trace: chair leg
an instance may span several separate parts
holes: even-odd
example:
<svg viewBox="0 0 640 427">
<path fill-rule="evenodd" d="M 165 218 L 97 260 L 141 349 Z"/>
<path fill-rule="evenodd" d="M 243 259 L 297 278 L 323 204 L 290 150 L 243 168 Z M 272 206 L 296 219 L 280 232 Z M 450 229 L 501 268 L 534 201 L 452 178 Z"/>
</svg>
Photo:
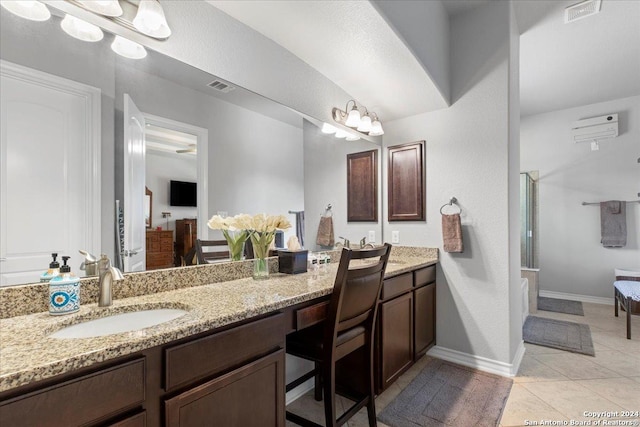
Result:
<svg viewBox="0 0 640 427">
<path fill-rule="evenodd" d="M 373 367 L 374 365 L 374 361 L 372 344 L 369 342 L 369 353 L 367 370 L 369 386 L 368 395 L 367 410 L 369 423 L 369 427 L 377 427 L 377 422 L 375 406 L 375 387 Z"/>
<path fill-rule="evenodd" d="M 321 401 L 322 399 L 322 372 L 320 364 L 321 363 L 315 362 L 315 367 L 316 373 L 315 378 L 314 393 L 314 397 L 316 401 Z"/>
<path fill-rule="evenodd" d="M 324 365 L 322 380 L 323 383 L 322 388 L 324 392 L 325 427 L 337 427 L 336 416 L 335 370 L 334 361 L 329 359 Z"/>
</svg>

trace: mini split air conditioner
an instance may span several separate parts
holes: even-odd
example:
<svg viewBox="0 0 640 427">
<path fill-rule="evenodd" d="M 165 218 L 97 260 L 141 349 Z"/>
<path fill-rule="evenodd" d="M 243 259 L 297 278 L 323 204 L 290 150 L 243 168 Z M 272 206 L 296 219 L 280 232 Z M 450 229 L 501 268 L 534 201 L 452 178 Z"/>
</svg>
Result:
<svg viewBox="0 0 640 427">
<path fill-rule="evenodd" d="M 577 121 L 573 123 L 571 131 L 573 142 L 577 143 L 582 142 L 597 142 L 604 139 L 612 138 L 618 136 L 618 114 L 610 114 L 604 116 L 596 117 Z"/>
</svg>

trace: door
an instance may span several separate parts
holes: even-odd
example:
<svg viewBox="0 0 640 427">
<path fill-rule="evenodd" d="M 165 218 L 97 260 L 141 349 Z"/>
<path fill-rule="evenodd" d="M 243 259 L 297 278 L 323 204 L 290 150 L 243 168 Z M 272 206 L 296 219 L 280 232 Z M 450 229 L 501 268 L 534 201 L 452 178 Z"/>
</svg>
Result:
<svg viewBox="0 0 640 427">
<path fill-rule="evenodd" d="M 51 262 L 51 252 L 71 256 L 72 270 L 77 273 L 80 262 L 79 249 L 100 254 L 100 178 L 98 157 L 100 140 L 100 90 L 56 76 L 2 61 L 0 68 L 0 115 L 0 286 L 36 282 Z"/>
<path fill-rule="evenodd" d="M 144 137 L 145 127 L 145 118 L 128 94 L 124 94 L 124 210 L 124 249 L 122 254 L 124 265 L 124 270 L 128 272 L 145 270 L 145 243 L 146 235 L 144 202 L 145 198 L 145 141 Z"/>
<path fill-rule="evenodd" d="M 428 348 L 435 343 L 435 291 L 436 287 L 435 282 L 417 289 L 414 292 L 414 304 L 415 308 L 414 312 L 415 322 L 414 327 L 415 345 L 415 356 L 416 360 L 425 353 Z"/>
<path fill-rule="evenodd" d="M 413 292 L 409 292 L 394 299 L 383 303 L 379 306 L 380 316 L 380 376 L 380 391 L 384 390 L 412 365 L 414 356 L 413 345 Z"/>
<path fill-rule="evenodd" d="M 284 350 L 280 350 L 256 361 L 242 366 L 226 374 L 216 378 L 165 401 L 166 426 L 171 427 L 214 426 L 271 427 L 284 427 L 284 396 Z"/>
</svg>

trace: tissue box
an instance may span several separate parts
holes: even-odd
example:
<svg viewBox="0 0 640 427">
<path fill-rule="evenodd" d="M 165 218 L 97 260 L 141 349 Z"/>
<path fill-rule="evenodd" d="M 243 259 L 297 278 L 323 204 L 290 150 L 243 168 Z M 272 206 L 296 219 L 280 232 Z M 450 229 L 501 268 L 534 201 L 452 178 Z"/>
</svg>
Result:
<svg viewBox="0 0 640 427">
<path fill-rule="evenodd" d="M 307 266 L 308 250 L 293 251 L 283 250 L 278 250 L 279 272 L 289 274 L 298 274 L 307 272 Z"/>
</svg>

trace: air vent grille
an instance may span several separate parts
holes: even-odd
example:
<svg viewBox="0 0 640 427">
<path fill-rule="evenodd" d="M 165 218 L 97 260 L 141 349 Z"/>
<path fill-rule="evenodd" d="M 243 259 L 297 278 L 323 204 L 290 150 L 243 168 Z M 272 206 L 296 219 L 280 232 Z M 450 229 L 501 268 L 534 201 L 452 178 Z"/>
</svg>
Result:
<svg viewBox="0 0 640 427">
<path fill-rule="evenodd" d="M 214 89 L 224 93 L 227 93 L 235 89 L 235 87 L 228 84 L 219 80 L 216 80 L 206 85 Z"/>
<path fill-rule="evenodd" d="M 587 0 L 565 8 L 564 19 L 564 23 L 569 23 L 599 13 L 601 8 L 601 0 Z"/>
</svg>

